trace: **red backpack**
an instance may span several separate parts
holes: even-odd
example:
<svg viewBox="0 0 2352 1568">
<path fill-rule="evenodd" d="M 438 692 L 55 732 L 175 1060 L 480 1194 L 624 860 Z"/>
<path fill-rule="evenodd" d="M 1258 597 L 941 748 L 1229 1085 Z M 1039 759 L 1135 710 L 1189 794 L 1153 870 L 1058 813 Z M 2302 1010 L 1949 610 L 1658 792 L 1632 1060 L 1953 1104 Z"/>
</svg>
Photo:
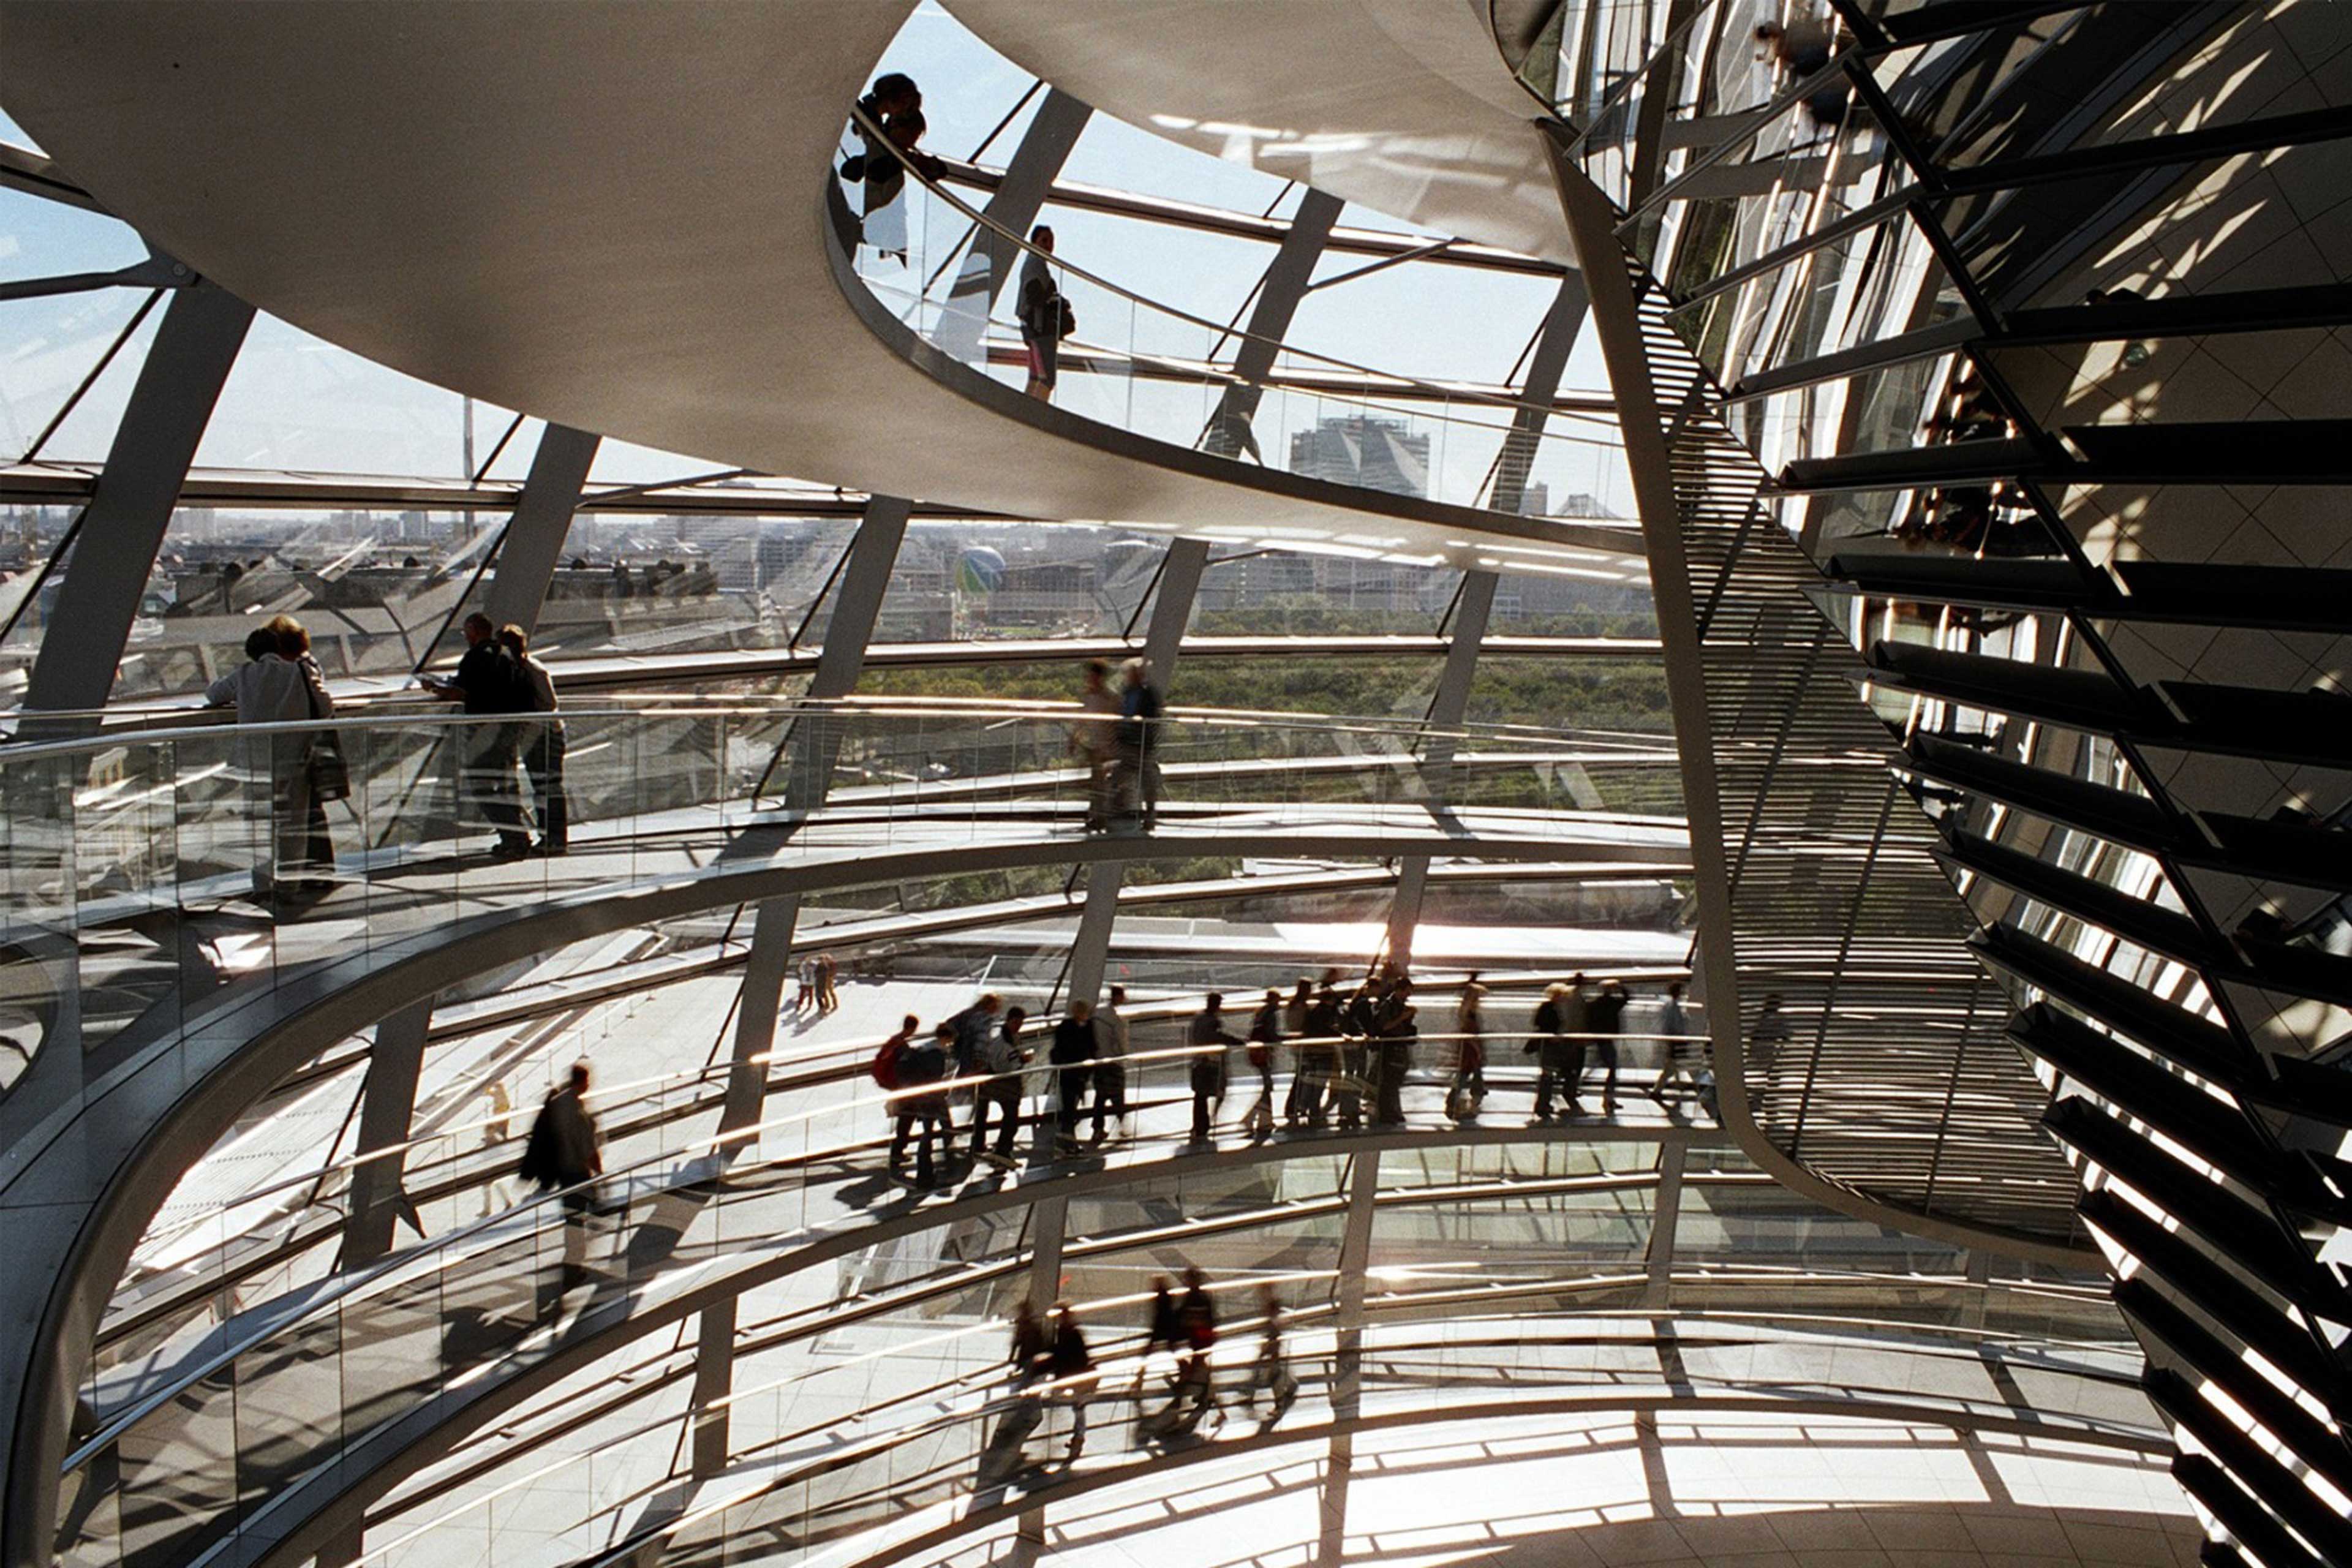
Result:
<svg viewBox="0 0 2352 1568">
<path fill-rule="evenodd" d="M 877 1086 L 886 1090 L 895 1090 L 899 1087 L 898 1071 L 898 1058 L 905 1043 L 895 1037 L 884 1042 L 872 1058 L 869 1068 L 870 1075 Z"/>
</svg>

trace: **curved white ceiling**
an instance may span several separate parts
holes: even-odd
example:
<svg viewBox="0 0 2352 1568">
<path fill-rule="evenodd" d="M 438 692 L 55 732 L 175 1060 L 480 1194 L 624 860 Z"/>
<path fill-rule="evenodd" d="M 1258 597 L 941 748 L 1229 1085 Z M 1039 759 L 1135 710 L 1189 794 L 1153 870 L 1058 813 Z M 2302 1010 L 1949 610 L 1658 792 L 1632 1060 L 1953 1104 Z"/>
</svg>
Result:
<svg viewBox="0 0 2352 1568">
<path fill-rule="evenodd" d="M 702 0 L 691 6 L 491 0 L 294 0 L 262 6 L 208 0 L 20 0 L 6 10 L 10 109 L 71 177 L 168 251 L 255 304 L 334 342 L 436 384 L 579 427 L 749 468 L 1025 516 L 1117 521 L 1240 539 L 1492 561 L 1496 545 L 1618 570 L 1633 542 L 1608 531 L 1447 509 L 1316 481 L 1127 437 L 968 375 L 908 361 L 913 344 L 886 342 L 835 280 L 824 200 L 846 108 L 911 7 L 911 0 Z"/>
<path fill-rule="evenodd" d="M 1572 266 L 1574 257 L 1535 120 L 1539 109 L 1503 64 L 1483 0 L 944 0 L 975 34 L 1029 70 L 1114 116 L 1199 150 L 1305 183 L 1441 233 L 1458 235 Z"/>
</svg>

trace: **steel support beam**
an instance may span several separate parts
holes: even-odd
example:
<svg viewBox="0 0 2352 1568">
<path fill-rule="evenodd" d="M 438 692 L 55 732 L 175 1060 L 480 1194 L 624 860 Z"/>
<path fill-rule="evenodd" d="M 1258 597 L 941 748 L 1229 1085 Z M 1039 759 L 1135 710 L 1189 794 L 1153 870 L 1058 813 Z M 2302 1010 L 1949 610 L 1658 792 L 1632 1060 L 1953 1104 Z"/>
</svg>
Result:
<svg viewBox="0 0 2352 1568">
<path fill-rule="evenodd" d="M 1590 293 L 1580 270 L 1565 274 L 1542 325 L 1518 395 L 1521 405 L 1499 456 L 1489 505 L 1495 510 L 1516 514 L 1523 511 L 1529 474 L 1570 355 L 1590 307 Z"/>
<path fill-rule="evenodd" d="M 1164 697 L 1170 689 L 1184 632 L 1188 625 L 1211 547 L 1207 540 L 1180 537 L 1171 541 L 1161 567 L 1146 634 L 1143 654 Z"/>
<path fill-rule="evenodd" d="M 1764 1137 L 1748 1103 L 1732 921 L 1731 883 L 1725 858 L 1721 799 L 1713 760 L 1714 729 L 1702 664 L 1696 607 L 1664 418 L 1657 398 L 1626 258 L 1615 236 L 1616 217 L 1607 198 L 1565 155 L 1561 138 L 1567 128 L 1549 123 L 1538 128 L 1546 143 L 1612 386 L 1620 405 L 1622 434 L 1647 559 L 1682 775 L 1696 893 L 1698 974 L 1702 976 L 1724 1123 L 1751 1157 L 1785 1181 L 1799 1169 Z"/>
<path fill-rule="evenodd" d="M 567 426 L 550 424 L 544 429 L 526 480 L 500 541 L 496 565 L 484 603 L 484 612 L 496 625 L 516 624 L 530 634 L 542 606 L 602 437 Z"/>
<path fill-rule="evenodd" d="M 24 704 L 27 710 L 89 710 L 104 706 L 184 479 L 254 315 L 253 307 L 209 283 L 200 282 L 174 294 L 143 363 L 87 509 L 32 670 Z"/>
<path fill-rule="evenodd" d="M 850 695 L 857 684 L 912 509 L 908 500 L 877 495 L 870 499 L 834 594 L 834 605 L 806 697 L 813 702 L 834 701 Z M 815 735 L 795 734 L 785 799 L 787 811 L 804 813 L 821 805 L 829 789 L 842 739 L 838 725 L 821 717 L 815 721 Z"/>
<path fill-rule="evenodd" d="M 429 1000 L 413 1005 L 386 1018 L 376 1029 L 362 1087 L 355 1163 L 352 1177 L 341 1265 L 347 1270 L 379 1258 L 390 1251 L 397 1220 L 404 1212 L 413 1225 L 417 1222 L 404 1191 L 404 1147 L 411 1138 L 416 1090 L 434 1005 Z"/>
<path fill-rule="evenodd" d="M 784 981 L 790 972 L 801 895 L 793 892 L 761 901 L 754 908 L 752 936 L 738 1005 L 730 1074 L 719 1124 L 721 1136 L 755 1127 L 761 1118 Z M 807 695 L 814 701 L 847 697 L 857 684 L 910 514 L 911 501 L 878 495 L 870 499 L 834 594 L 834 606 Z M 730 1407 L 736 1320 L 734 1300 L 707 1305 L 698 1316 L 690 1470 L 695 1480 L 708 1479 L 724 1470 L 731 1446 Z M 841 737 L 839 729 L 820 717 L 815 735 L 798 735 L 786 792 L 787 808 L 809 812 L 821 805 L 829 790 Z M 740 1140 L 723 1146 L 722 1158 L 732 1160 L 745 1145 Z"/>
<path fill-rule="evenodd" d="M 981 226 L 966 256 L 934 336 L 939 347 L 966 363 L 978 359 L 992 307 L 1018 268 L 1024 253 L 1006 235 L 1026 237 L 1076 142 L 1094 111 L 1089 105 L 1057 88 L 1048 89 L 982 211 L 995 226 Z"/>
<path fill-rule="evenodd" d="M 1123 879 L 1121 864 L 1103 861 L 1088 868 L 1087 891 L 1074 939 L 1067 984 L 1069 1002 L 1099 1002 L 1108 952 Z"/>
<path fill-rule="evenodd" d="M 1671 1305 L 1671 1283 L 1677 1237 L 1680 1196 L 1687 1155 L 1687 1143 L 1677 1140 L 1661 1143 L 1659 1182 L 1654 1194 L 1651 1231 L 1646 1253 L 1646 1279 L 1643 1305 L 1662 1309 Z"/>
<path fill-rule="evenodd" d="M 799 895 L 785 895 L 756 905 L 751 941 L 737 1006 L 734 1048 L 719 1125 L 720 1134 L 739 1132 L 759 1122 L 768 1079 L 768 1057 L 772 1048 L 785 978 L 791 970 L 792 944 L 801 901 Z M 726 1145 L 721 1153 L 730 1160 L 740 1153 L 740 1144 Z"/>
<path fill-rule="evenodd" d="M 834 594 L 834 606 L 807 696 L 814 701 L 835 700 L 851 694 L 858 681 L 912 507 L 905 498 L 871 497 Z M 788 894 L 757 905 L 744 984 L 738 1005 L 734 1052 L 720 1125 L 722 1132 L 740 1131 L 758 1122 L 767 1080 L 766 1057 L 772 1047 L 784 979 L 790 970 L 793 942 L 801 900 Z M 788 811 L 805 814 L 819 808 L 829 792 L 843 734 L 837 723 L 822 714 L 798 721 L 807 728 L 786 738 L 791 750 L 785 800 Z"/>
<path fill-rule="evenodd" d="M 1331 1404 L 1335 1417 L 1349 1420 L 1360 1413 L 1361 1378 L 1360 1348 L 1367 1298 L 1367 1270 L 1376 1209 L 1381 1153 L 1376 1150 L 1359 1150 L 1350 1157 L 1347 1209 L 1337 1263 L 1337 1299 L 1335 1302 L 1335 1359 Z"/>
<path fill-rule="evenodd" d="M 1465 573 L 1455 604 L 1451 641 L 1427 719 L 1433 731 L 1451 731 L 1460 725 L 1465 713 L 1480 648 L 1488 624 L 1498 583 L 1496 573 L 1475 570 Z M 1401 965 L 1408 963 L 1425 890 L 1429 863 L 1427 857 L 1410 857 L 1402 860 L 1387 934 L 1387 955 Z M 1451 772 L 1457 743 L 1451 734 L 1433 732 L 1424 738 L 1422 774 L 1433 808 L 1442 808 L 1451 796 Z"/>
<path fill-rule="evenodd" d="M 1158 578 L 1142 654 L 1164 698 L 1169 689 L 1185 629 L 1189 624 L 1210 547 L 1206 540 L 1181 537 L 1171 541 Z M 1068 964 L 1068 1001 L 1098 1001 L 1123 879 L 1123 863 L 1105 860 L 1090 868 L 1087 896 Z"/>
<path fill-rule="evenodd" d="M 730 1457 L 731 1438 L 731 1387 L 732 1360 L 739 1298 L 730 1294 L 704 1305 L 698 1314 L 697 1352 L 691 1398 L 690 1475 L 697 1481 L 709 1480 L 724 1471 Z"/>
<path fill-rule="evenodd" d="M 1301 203 L 1262 281 L 1244 339 L 1236 353 L 1234 368 L 1242 384 L 1227 386 L 1211 420 L 1203 441 L 1206 450 L 1231 458 L 1245 451 L 1263 462 L 1251 425 L 1263 394 L 1260 384 L 1273 370 L 1282 343 L 1344 204 L 1341 199 L 1309 186 L 1303 191 Z"/>
</svg>

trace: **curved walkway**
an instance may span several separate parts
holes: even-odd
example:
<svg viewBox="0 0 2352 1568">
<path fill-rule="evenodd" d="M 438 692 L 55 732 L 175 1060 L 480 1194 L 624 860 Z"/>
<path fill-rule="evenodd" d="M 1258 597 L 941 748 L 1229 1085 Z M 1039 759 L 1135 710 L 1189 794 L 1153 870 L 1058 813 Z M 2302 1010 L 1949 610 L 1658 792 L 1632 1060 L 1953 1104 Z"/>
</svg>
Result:
<svg viewBox="0 0 2352 1568">
<path fill-rule="evenodd" d="M 362 876 L 289 922 L 263 921 L 270 958 L 259 973 L 184 997 L 176 990 L 85 1058 L 48 1051 L 0 1105 L 0 1190 L 18 1264 L 0 1284 L 4 1311 L 27 1357 L 0 1365 L 13 1420 L 9 1460 L 11 1528 L 41 1531 L 38 1476 L 53 1474 L 98 1320 L 156 1203 L 245 1107 L 310 1057 L 417 1000 L 534 953 L 628 926 L 798 893 L 972 871 L 1155 858 L 1457 856 L 1544 862 L 1575 858 L 1679 864 L 1681 832 L 1629 819 L 1587 823 L 1545 814 L 1304 801 L 1175 807 L 1150 837 L 1076 835 L 1053 802 L 963 802 L 941 820 L 923 816 L 918 783 L 812 816 L 761 812 L 748 797 L 630 816 L 565 860 L 505 864 L 457 861 L 430 839 L 373 855 Z M 235 889 L 188 877 L 174 859 L 164 881 L 57 910 L 65 973 L 77 973 L 79 922 L 153 921 L 160 902 L 173 931 L 214 917 Z M 232 766 L 240 746 L 269 746 L 267 731 L 142 738 L 171 763 L 165 795 Z M 267 842 L 268 795 L 228 794 L 226 817 L 179 825 L 182 855 L 196 854 L 202 826 L 220 843 Z M 80 759 L 97 742 L 12 752 L 12 767 Z M 342 725 L 356 777 L 374 781 L 364 726 Z M 702 784 L 722 793 L 758 784 L 723 770 Z M 18 844 L 39 844 L 41 822 L 19 816 Z M 71 843 L 78 820 L 68 815 L 48 825 Z M 1283 726 L 1251 724 L 1263 742 Z M 772 710 L 761 734 L 780 739 Z M 819 723 L 833 743 L 853 738 Z"/>
<path fill-rule="evenodd" d="M 803 0 L 705 7 L 691 29 L 656 9 L 538 5 L 520 0 L 388 10 L 320 1 L 268 10 L 164 0 L 91 16 L 70 5 L 27 6 L 11 16 L 12 111 L 74 178 L 157 244 L 242 298 L 328 340 L 436 384 L 583 429 L 741 467 L 1030 517 L 1103 519 L 1175 529 L 1234 528 L 1294 541 L 1321 539 L 1474 564 L 1497 542 L 1591 566 L 1640 555 L 1635 531 L 1557 523 L 1316 480 L 1138 436 L 1031 400 L 919 342 L 854 276 L 826 211 L 847 110 L 910 8 L 907 0 L 839 6 Z"/>
</svg>

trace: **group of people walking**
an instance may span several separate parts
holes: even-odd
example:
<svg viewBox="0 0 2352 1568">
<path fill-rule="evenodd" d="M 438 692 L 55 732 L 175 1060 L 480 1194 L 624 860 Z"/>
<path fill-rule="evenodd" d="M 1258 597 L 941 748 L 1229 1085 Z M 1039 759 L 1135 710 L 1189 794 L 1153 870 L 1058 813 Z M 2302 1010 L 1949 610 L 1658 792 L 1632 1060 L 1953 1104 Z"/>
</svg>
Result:
<svg viewBox="0 0 2352 1568">
<path fill-rule="evenodd" d="M 971 1090 L 970 1152 L 971 1163 L 1012 1167 L 1024 1089 L 1021 1070 L 1035 1058 L 1025 1010 L 990 992 L 924 1034 L 919 1018 L 911 1014 L 875 1054 L 871 1076 L 891 1092 L 895 1128 L 887 1160 L 892 1174 L 904 1174 L 910 1144 L 914 1154 L 913 1180 L 919 1188 L 939 1185 L 955 1132 L 952 1108 L 961 1088 Z M 1058 1104 L 1055 1125 L 1057 1142 L 1074 1147 L 1085 1101 L 1092 1096 L 1092 1142 L 1104 1142 L 1108 1124 L 1127 1117 L 1125 1061 L 1130 1043 L 1124 987 L 1111 986 L 1104 1006 L 1076 1001 L 1055 1026 L 1046 1047 Z"/>
<path fill-rule="evenodd" d="M 970 1163 L 1012 1167 L 1027 1090 L 1051 1097 L 1052 1147 L 1057 1155 L 1077 1152 L 1081 1122 L 1095 1145 L 1129 1119 L 1131 1030 L 1125 987 L 1111 986 L 1102 1007 L 1076 1000 L 1043 1036 L 1043 1065 L 1028 1012 L 992 991 L 926 1032 L 911 1014 L 875 1054 L 871 1076 L 890 1093 L 895 1127 L 887 1161 L 892 1174 L 905 1176 L 910 1151 L 918 1187 L 939 1186 L 959 1131 L 969 1134 Z M 1268 988 L 1236 1032 L 1222 993 L 1210 993 L 1184 1025 L 1183 1070 L 1192 1102 L 1191 1143 L 1210 1146 L 1231 1092 L 1233 1052 L 1240 1050 L 1257 1088 L 1238 1125 L 1254 1141 L 1276 1131 L 1403 1126 L 1402 1095 L 1423 1038 L 1412 980 L 1396 964 L 1384 964 L 1344 992 L 1339 971 L 1300 980 L 1290 994 Z M 1588 1061 L 1598 1059 L 1605 1112 L 1615 1110 L 1623 1021 L 1633 994 L 1619 979 L 1594 984 L 1583 973 L 1548 988 L 1533 1014 L 1523 1053 L 1535 1059 L 1535 1116 L 1581 1115 Z M 1476 1119 L 1487 1095 L 1486 988 L 1475 973 L 1461 984 L 1450 1030 L 1439 1039 L 1452 1047 L 1444 1110 L 1458 1122 Z M 1714 1113 L 1712 1081 L 1676 981 L 1656 1005 L 1661 1065 L 1649 1093 L 1663 1104 L 1670 1088 L 1685 1086 Z M 1277 1100 L 1275 1070 L 1282 1050 L 1293 1053 L 1288 1090 Z M 970 1120 L 959 1130 L 953 1108 L 968 1100 Z"/>
<path fill-rule="evenodd" d="M 1212 1363 L 1221 1328 L 1214 1296 L 1201 1268 L 1185 1268 L 1180 1294 L 1165 1276 L 1154 1277 L 1130 1398 L 1139 1405 L 1138 1431 L 1145 1440 L 1162 1442 L 1194 1432 L 1204 1416 L 1218 1427 L 1227 1419 Z M 1043 1316 L 1024 1299 L 1014 1305 L 1009 1358 L 1012 1392 L 1019 1398 L 1005 1413 L 994 1443 L 1004 1448 L 1018 1447 L 1053 1408 L 1067 1409 L 1071 1419 L 1065 1459 L 1073 1462 L 1083 1454 L 1088 1427 L 1087 1406 L 1100 1388 L 1100 1373 L 1072 1303 L 1060 1300 Z M 1272 1402 L 1267 1426 L 1280 1419 L 1295 1400 L 1299 1385 L 1286 1365 L 1285 1313 L 1276 1285 L 1265 1281 L 1258 1289 L 1260 1342 L 1247 1378 L 1237 1391 L 1244 1406 L 1254 1409 L 1262 1391 Z M 1148 1408 L 1155 1369 L 1168 1400 L 1157 1410 Z"/>
</svg>

